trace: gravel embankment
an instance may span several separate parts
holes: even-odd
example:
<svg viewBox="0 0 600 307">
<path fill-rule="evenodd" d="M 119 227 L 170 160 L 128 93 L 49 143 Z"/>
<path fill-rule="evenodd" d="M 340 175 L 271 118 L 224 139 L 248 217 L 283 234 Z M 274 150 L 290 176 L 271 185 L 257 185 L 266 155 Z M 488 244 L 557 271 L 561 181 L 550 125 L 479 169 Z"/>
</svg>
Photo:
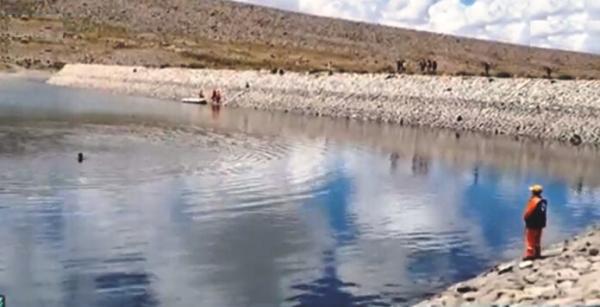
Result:
<svg viewBox="0 0 600 307">
<path fill-rule="evenodd" d="M 581 235 L 554 246 L 543 252 L 544 259 L 540 260 L 520 262 L 516 261 L 499 265 L 488 272 L 468 281 L 453 286 L 429 300 L 421 302 L 416 306 L 460 306 L 468 304 L 483 306 L 503 306 L 510 305 L 533 306 L 600 306 L 600 229 L 596 228 Z"/>
<path fill-rule="evenodd" d="M 178 100 L 183 97 L 195 96 L 201 88 L 207 93 L 214 88 L 222 89 L 227 106 L 289 112 L 303 114 L 385 122 L 407 125 L 522 136 L 579 143 L 600 144 L 600 121 L 596 120 L 600 112 L 600 81 L 560 81 L 540 79 L 506 79 L 474 77 L 420 76 L 373 74 L 307 74 L 295 73 L 275 74 L 265 71 L 199 70 L 174 68 L 152 69 L 137 67 L 111 66 L 74 64 L 66 66 L 49 80 L 50 84 L 101 89 L 120 93 Z"/>
</svg>

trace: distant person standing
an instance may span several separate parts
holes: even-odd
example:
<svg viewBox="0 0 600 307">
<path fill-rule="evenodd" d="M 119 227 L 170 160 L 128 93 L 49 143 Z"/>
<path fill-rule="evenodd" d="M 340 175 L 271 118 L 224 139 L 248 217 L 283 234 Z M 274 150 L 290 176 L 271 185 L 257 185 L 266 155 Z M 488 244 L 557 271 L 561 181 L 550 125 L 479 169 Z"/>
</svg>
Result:
<svg viewBox="0 0 600 307">
<path fill-rule="evenodd" d="M 219 108 L 220 110 L 221 102 L 221 94 L 219 90 L 216 89 L 212 91 L 211 100 L 212 109 L 218 111 Z"/>
<path fill-rule="evenodd" d="M 221 103 L 221 94 L 219 90 L 218 89 L 214 89 L 211 96 L 211 108 L 214 120 L 215 119 L 218 117 L 220 111 Z"/>
<path fill-rule="evenodd" d="M 524 214 L 524 219 L 526 228 L 525 231 L 525 239 L 526 251 L 523 260 L 533 260 L 541 257 L 541 238 L 543 229 L 546 227 L 547 217 L 547 201 L 542 197 L 543 187 L 540 185 L 534 185 L 530 187 L 531 194 L 532 194 L 526 206 Z"/>
<path fill-rule="evenodd" d="M 211 98 L 212 102 L 213 105 L 220 106 L 221 102 L 221 94 L 219 90 L 215 89 L 216 90 L 213 90 Z"/>
</svg>

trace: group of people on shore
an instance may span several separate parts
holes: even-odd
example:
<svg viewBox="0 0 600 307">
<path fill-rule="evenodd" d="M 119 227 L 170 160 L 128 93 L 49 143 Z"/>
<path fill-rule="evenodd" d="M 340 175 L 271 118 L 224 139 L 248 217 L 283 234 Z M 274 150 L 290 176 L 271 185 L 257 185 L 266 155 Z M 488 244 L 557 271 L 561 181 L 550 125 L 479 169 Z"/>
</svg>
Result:
<svg viewBox="0 0 600 307">
<path fill-rule="evenodd" d="M 213 89 L 210 99 L 210 103 L 213 116 L 217 117 L 220 111 L 222 103 L 222 97 L 221 93 L 219 89 Z M 199 97 L 201 101 L 206 101 L 206 98 L 204 94 L 203 90 L 200 90 L 198 96 Z"/>
<path fill-rule="evenodd" d="M 220 90 L 216 89 L 215 88 L 212 92 L 210 99 L 211 109 L 218 112 L 219 111 L 222 104 L 222 96 Z M 201 90 L 198 95 L 198 96 L 201 100 L 205 100 L 206 99 L 203 91 Z"/>
<path fill-rule="evenodd" d="M 422 59 L 418 62 L 421 73 L 431 73 L 435 74 L 437 71 L 437 61 L 429 59 Z"/>
<path fill-rule="evenodd" d="M 426 73 L 429 74 L 433 74 L 437 73 L 438 64 L 437 61 L 429 59 L 421 59 L 417 61 L 419 71 L 424 74 Z M 397 61 L 396 62 L 396 72 L 399 73 L 404 73 L 408 71 L 408 65 L 409 67 L 407 60 L 399 60 Z"/>
</svg>

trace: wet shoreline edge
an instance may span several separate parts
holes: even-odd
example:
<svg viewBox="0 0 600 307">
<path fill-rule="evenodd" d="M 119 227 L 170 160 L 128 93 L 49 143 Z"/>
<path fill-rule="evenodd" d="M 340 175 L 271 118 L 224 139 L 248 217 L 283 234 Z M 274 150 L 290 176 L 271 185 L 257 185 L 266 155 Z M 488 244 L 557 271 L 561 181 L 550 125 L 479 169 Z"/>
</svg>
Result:
<svg viewBox="0 0 600 307">
<path fill-rule="evenodd" d="M 600 106 L 596 105 L 600 98 L 600 81 L 589 80 L 563 81 L 543 79 L 503 79 L 499 78 L 366 74 L 344 74 L 279 72 L 168 68 L 156 69 L 137 67 L 82 64 L 69 64 L 49 79 L 48 83 L 56 85 L 106 90 L 116 93 L 176 100 L 186 97 L 196 97 L 200 88 L 207 92 L 217 87 L 223 92 L 226 105 L 234 107 L 364 121 L 372 121 L 418 127 L 437 128 L 567 142 L 575 145 L 588 144 L 600 145 L 600 123 L 596 120 L 600 113 Z"/>
</svg>

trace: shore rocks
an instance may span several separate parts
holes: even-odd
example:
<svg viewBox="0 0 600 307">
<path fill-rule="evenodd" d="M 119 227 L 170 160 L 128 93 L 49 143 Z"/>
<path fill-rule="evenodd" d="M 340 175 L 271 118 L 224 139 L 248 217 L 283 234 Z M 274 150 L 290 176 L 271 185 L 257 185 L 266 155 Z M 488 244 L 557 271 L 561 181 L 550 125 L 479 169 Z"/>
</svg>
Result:
<svg viewBox="0 0 600 307">
<path fill-rule="evenodd" d="M 600 100 L 600 81 L 557 81 L 554 85 L 542 79 L 496 79 L 491 83 L 485 77 L 407 76 L 387 78 L 388 74 L 337 74 L 330 76 L 325 74 L 311 75 L 289 72 L 276 68 L 271 71 L 244 71 L 170 68 L 141 70 L 134 74 L 131 67 L 91 65 L 76 64 L 67 66 L 50 80 L 52 84 L 103 89 L 121 93 L 170 99 L 178 99 L 194 94 L 198 88 L 220 88 L 229 107 L 253 108 L 275 111 L 293 110 L 314 115 L 407 125 L 468 131 L 563 141 L 573 145 L 600 144 L 600 123 L 596 120 L 600 110 L 596 103 Z M 252 83 L 251 89 L 246 87 L 246 83 Z"/>
<path fill-rule="evenodd" d="M 600 257 L 593 256 L 588 252 L 582 254 L 579 250 L 583 246 L 587 246 L 596 250 L 600 244 L 600 232 L 596 229 L 574 239 L 569 242 L 553 246 L 542 252 L 544 258 L 534 261 L 526 261 L 515 264 L 515 262 L 499 265 L 496 270 L 456 285 L 428 300 L 421 302 L 416 306 L 459 306 L 469 303 L 480 305 L 537 305 L 552 306 L 573 305 L 592 306 L 600 301 Z"/>
</svg>

